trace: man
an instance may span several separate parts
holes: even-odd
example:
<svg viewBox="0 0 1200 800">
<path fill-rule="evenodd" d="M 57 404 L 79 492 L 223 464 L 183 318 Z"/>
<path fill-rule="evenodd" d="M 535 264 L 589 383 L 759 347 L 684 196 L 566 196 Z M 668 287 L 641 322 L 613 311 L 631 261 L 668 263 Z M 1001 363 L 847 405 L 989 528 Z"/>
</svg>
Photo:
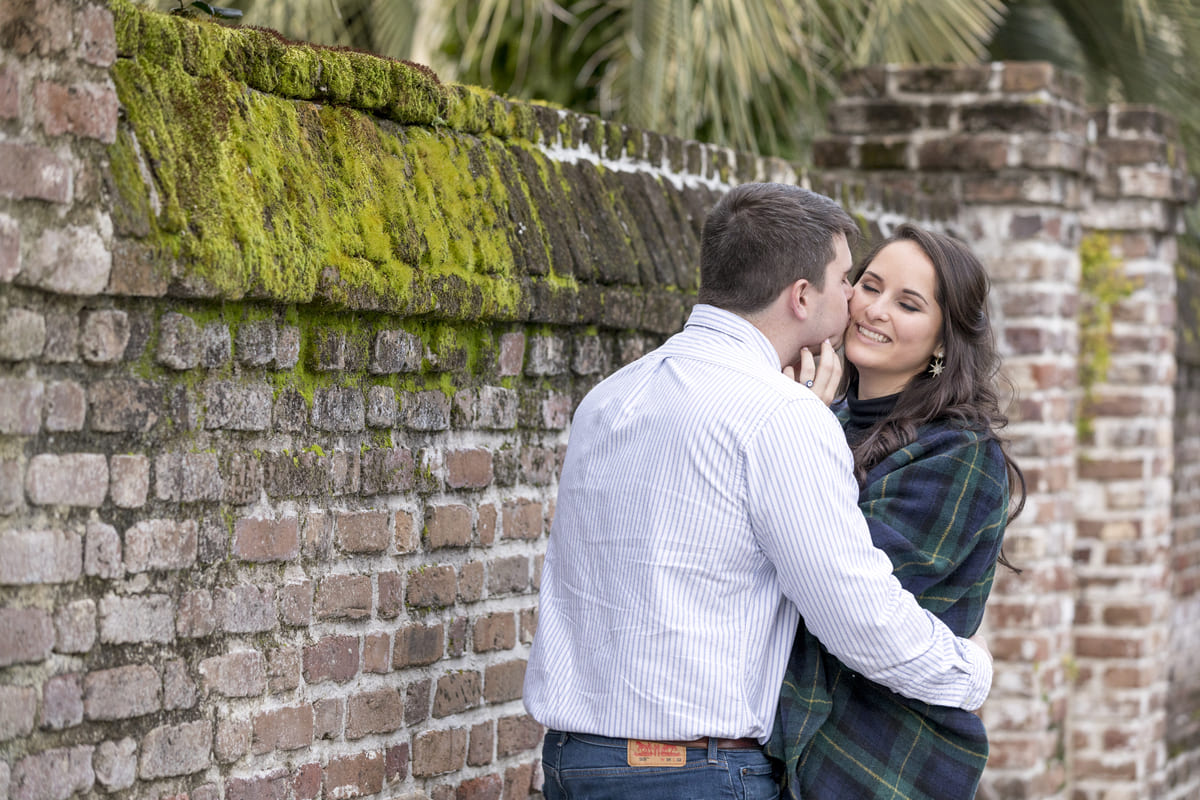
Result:
<svg viewBox="0 0 1200 800">
<path fill-rule="evenodd" d="M 574 418 L 542 580 L 539 621 L 524 684 L 525 707 L 548 729 L 543 754 L 546 798 L 704 798 L 777 796 L 770 763 L 760 747 L 770 736 L 782 676 L 800 617 L 834 655 L 872 681 L 928 703 L 976 709 L 986 696 L 991 680 L 991 658 L 974 643 L 956 637 L 898 586 L 886 555 L 874 548 L 860 512 L 850 454 L 839 424 L 819 397 L 780 369 L 801 362 L 804 351 L 841 336 L 847 322 L 851 262 L 848 239 L 858 233 L 850 217 L 830 199 L 790 185 L 749 184 L 733 188 L 712 210 L 702 233 L 700 299 L 681 334 L 603 381 L 581 403 Z"/>
</svg>

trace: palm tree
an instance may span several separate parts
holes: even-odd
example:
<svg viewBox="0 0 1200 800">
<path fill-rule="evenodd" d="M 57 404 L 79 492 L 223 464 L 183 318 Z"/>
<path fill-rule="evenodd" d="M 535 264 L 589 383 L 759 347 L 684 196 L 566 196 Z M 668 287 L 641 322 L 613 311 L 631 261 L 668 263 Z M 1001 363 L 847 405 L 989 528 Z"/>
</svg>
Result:
<svg viewBox="0 0 1200 800">
<path fill-rule="evenodd" d="M 1156 104 L 1178 115 L 1188 145 L 1200 140 L 1200 73 L 1192 67 L 1200 42 L 1200 0 L 870 0 L 792 0 L 774 3 L 737 0 L 300 0 L 286 4 L 254 0 L 232 0 L 227 4 L 245 9 L 245 23 L 275 28 L 291 38 L 354 47 L 429 64 L 446 80 L 484 85 L 514 97 L 536 98 L 646 128 L 758 152 L 798 157 L 821 127 L 824 107 L 835 91 L 837 75 L 850 67 L 879 62 L 922 63 L 970 62 L 985 59 L 1046 60 L 1083 75 L 1092 102 L 1119 101 Z"/>
</svg>

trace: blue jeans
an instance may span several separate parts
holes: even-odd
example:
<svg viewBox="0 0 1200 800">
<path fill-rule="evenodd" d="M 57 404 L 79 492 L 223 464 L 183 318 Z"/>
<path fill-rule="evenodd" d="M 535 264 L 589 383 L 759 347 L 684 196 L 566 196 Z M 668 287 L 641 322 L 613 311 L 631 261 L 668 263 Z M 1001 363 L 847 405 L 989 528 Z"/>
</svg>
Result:
<svg viewBox="0 0 1200 800">
<path fill-rule="evenodd" d="M 779 790 L 771 762 L 761 749 L 722 749 L 688 748 L 686 765 L 672 767 L 628 766 L 626 740 L 586 734 L 565 733 L 552 730 L 546 733 L 543 747 L 544 793 L 545 800 L 778 800 Z"/>
</svg>

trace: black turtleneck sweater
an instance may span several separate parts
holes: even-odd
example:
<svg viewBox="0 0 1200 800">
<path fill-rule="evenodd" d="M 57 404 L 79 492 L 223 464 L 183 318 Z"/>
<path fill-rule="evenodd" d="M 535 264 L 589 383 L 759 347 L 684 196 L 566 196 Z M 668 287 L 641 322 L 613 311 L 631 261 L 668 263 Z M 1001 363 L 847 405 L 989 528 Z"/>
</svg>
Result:
<svg viewBox="0 0 1200 800">
<path fill-rule="evenodd" d="M 854 446 L 861 440 L 872 426 L 892 412 L 899 397 L 899 393 L 876 398 L 860 400 L 857 395 L 857 383 L 849 385 L 845 398 L 848 416 L 844 424 L 845 434 L 850 445 Z"/>
</svg>

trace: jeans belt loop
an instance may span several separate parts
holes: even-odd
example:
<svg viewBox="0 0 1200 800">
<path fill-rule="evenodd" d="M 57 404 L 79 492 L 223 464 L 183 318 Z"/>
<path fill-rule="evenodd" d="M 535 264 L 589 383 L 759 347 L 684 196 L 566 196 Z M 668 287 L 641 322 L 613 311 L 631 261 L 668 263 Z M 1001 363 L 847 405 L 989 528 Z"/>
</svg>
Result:
<svg viewBox="0 0 1200 800">
<path fill-rule="evenodd" d="M 717 737 L 708 737 L 707 754 L 707 763 L 710 765 L 715 765 L 719 763 L 718 758 Z"/>
</svg>

